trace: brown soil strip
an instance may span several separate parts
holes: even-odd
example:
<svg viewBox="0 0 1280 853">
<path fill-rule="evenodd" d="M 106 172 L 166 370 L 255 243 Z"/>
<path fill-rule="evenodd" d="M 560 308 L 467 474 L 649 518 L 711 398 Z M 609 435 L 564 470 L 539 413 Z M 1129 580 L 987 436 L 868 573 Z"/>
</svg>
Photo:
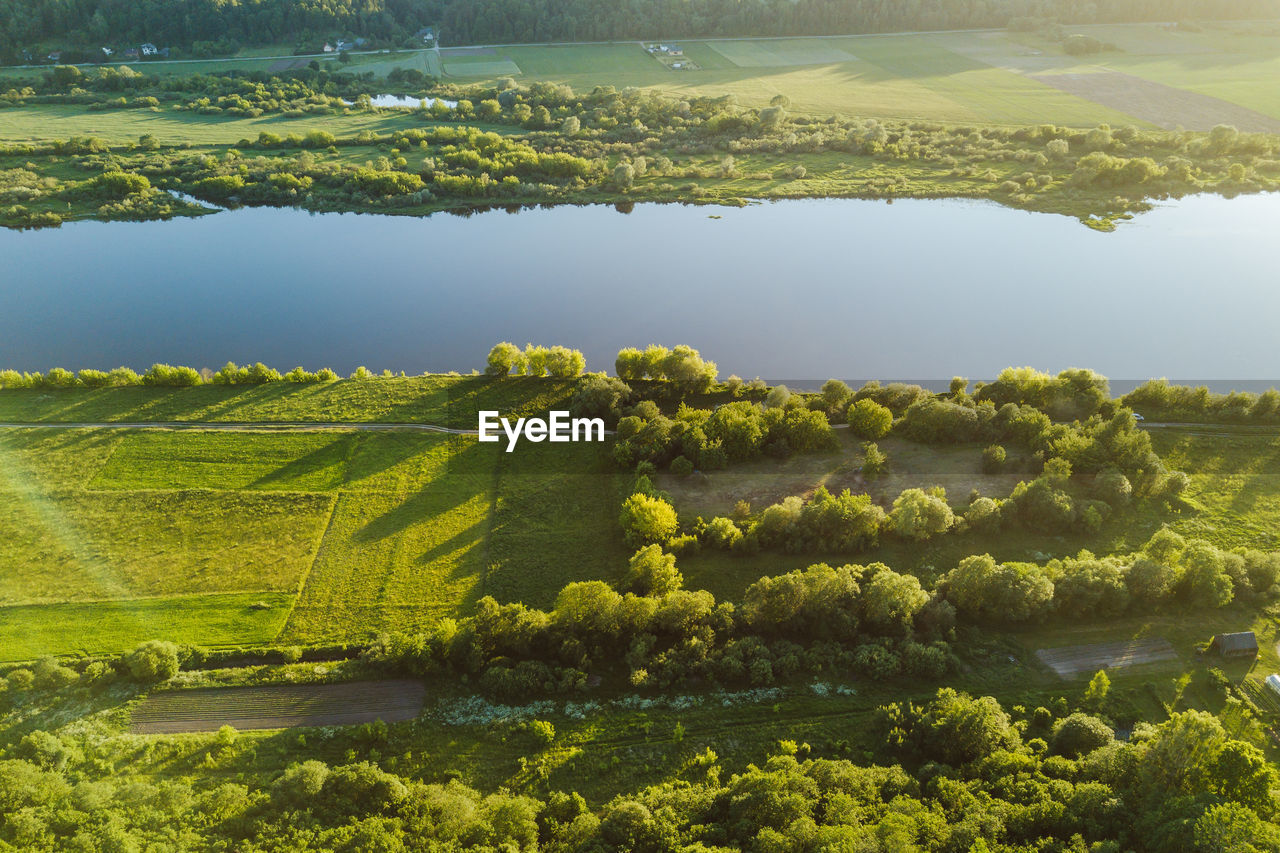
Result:
<svg viewBox="0 0 1280 853">
<path fill-rule="evenodd" d="M 1035 655 L 1043 663 L 1064 679 L 1092 673 L 1102 669 L 1111 669 L 1178 659 L 1176 652 L 1166 640 L 1153 638 L 1110 643 L 1070 646 L 1038 650 Z"/>
<path fill-rule="evenodd" d="M 1195 131 L 1206 131 L 1219 124 L 1232 125 L 1244 132 L 1280 132 L 1280 120 L 1221 99 L 1177 88 L 1119 72 L 1106 71 L 1091 73 L 1034 74 L 1028 76 L 1044 84 L 1147 121 L 1169 130 L 1180 128 Z"/>
<path fill-rule="evenodd" d="M 425 697 L 425 685 L 408 679 L 330 684 L 288 685 L 162 691 L 149 696 L 133 711 L 130 732 L 142 734 L 200 732 L 215 731 L 225 725 L 244 730 L 353 725 L 380 720 L 390 723 L 412 719 L 420 714 Z"/>
<path fill-rule="evenodd" d="M 272 63 L 267 70 L 270 73 L 280 72 L 305 68 L 310 60 L 305 58 L 282 59 Z"/>
</svg>

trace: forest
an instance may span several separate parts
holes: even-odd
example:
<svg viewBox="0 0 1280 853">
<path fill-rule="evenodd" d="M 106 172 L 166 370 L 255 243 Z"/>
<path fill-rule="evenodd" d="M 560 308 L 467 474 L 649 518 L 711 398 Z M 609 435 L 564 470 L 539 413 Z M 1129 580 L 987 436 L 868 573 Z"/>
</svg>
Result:
<svg viewBox="0 0 1280 853">
<path fill-rule="evenodd" d="M 0 4 L 0 62 L 19 63 L 22 50 L 45 44 L 100 57 L 100 46 L 150 43 L 178 48 L 189 56 L 228 54 L 243 46 L 285 44 L 315 54 L 326 39 L 355 35 L 369 40 L 369 48 L 421 46 L 416 34 L 424 26 L 437 26 L 444 45 L 710 37 L 841 34 L 1003 27 L 1016 17 L 1039 16 L 1072 24 L 1178 20 L 1198 18 L 1239 19 L 1274 17 L 1280 8 L 1274 0 L 1120 0 L 1103 4 L 1073 0 L 1002 0 L 980 3 L 964 0 L 924 3 L 901 3 L 878 0 L 702 0 L 678 3 L 650 0 L 623 4 L 601 0 L 423 0 L 336 0 L 319 4 L 310 0 L 257 0 L 245 3 L 223 3 L 212 0 L 146 0 L 137 3 L 114 0 L 3 0 Z"/>
</svg>

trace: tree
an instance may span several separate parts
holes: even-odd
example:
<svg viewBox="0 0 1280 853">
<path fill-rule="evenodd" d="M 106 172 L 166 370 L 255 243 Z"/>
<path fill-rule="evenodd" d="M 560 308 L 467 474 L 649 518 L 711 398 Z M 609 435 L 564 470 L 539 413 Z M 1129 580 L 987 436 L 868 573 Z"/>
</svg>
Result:
<svg viewBox="0 0 1280 853">
<path fill-rule="evenodd" d="M 883 473 L 888 460 L 887 455 L 881 451 L 876 443 L 868 441 L 862 444 L 863 460 L 861 472 L 865 478 L 872 479 L 878 477 Z"/>
<path fill-rule="evenodd" d="M 621 189 L 629 189 L 633 186 L 635 178 L 635 167 L 630 163 L 623 162 L 618 164 L 613 170 L 613 181 L 614 185 Z"/>
<path fill-rule="evenodd" d="M 176 675 L 179 669 L 178 647 L 174 643 L 157 640 L 150 640 L 141 644 L 125 657 L 125 662 L 133 678 L 141 682 L 153 682 L 166 681 Z"/>
<path fill-rule="evenodd" d="M 952 765 L 966 764 L 1001 749 L 1013 749 L 1019 744 L 1020 739 L 1009 718 L 993 697 L 974 698 L 951 688 L 941 688 L 926 708 L 919 725 L 923 750 L 925 754 Z"/>
<path fill-rule="evenodd" d="M 667 501 L 641 493 L 637 493 L 630 496 L 623 504 L 620 519 L 626 541 L 630 546 L 639 548 L 647 545 L 664 543 L 676 533 L 678 525 L 675 509 Z"/>
<path fill-rule="evenodd" d="M 724 549 L 731 549 L 743 536 L 741 531 L 731 519 L 724 517 L 716 517 L 708 524 L 706 534 L 709 541 L 717 547 Z"/>
<path fill-rule="evenodd" d="M 580 120 L 575 116 L 568 116 L 563 121 L 561 125 L 561 133 L 566 136 L 575 136 L 580 132 L 581 126 Z"/>
<path fill-rule="evenodd" d="M 660 545 L 654 544 L 640 549 L 630 558 L 628 574 L 629 586 L 639 594 L 651 596 L 662 596 L 681 588 L 683 577 L 676 566 L 675 556 L 664 553 Z"/>
<path fill-rule="evenodd" d="M 989 554 L 967 556 L 946 576 L 944 585 L 948 599 L 966 616 L 983 620 L 1017 622 L 1026 620 L 1043 613 L 1051 606 L 1054 596 L 1054 585 L 1042 568 L 1034 564 L 1018 563 L 998 564 Z"/>
<path fill-rule="evenodd" d="M 954 524 L 955 517 L 950 507 L 942 497 L 928 493 L 920 489 L 906 489 L 894 501 L 889 517 L 890 528 L 899 536 L 922 541 L 944 533 Z"/>
<path fill-rule="evenodd" d="M 622 404 L 631 396 L 632 389 L 619 379 L 609 377 L 602 373 L 589 373 L 582 377 L 578 382 L 570 402 L 570 412 L 575 417 L 599 417 L 611 424 L 616 424 L 620 416 Z"/>
<path fill-rule="evenodd" d="M 1132 595 L 1144 604 L 1155 604 L 1167 598 L 1177 584 L 1179 576 L 1176 569 L 1146 555 L 1138 555 L 1126 576 L 1126 581 Z"/>
<path fill-rule="evenodd" d="M 1006 461 L 1007 455 L 1005 448 L 999 445 L 991 445 L 983 450 L 982 457 L 982 468 L 985 473 L 992 474 L 999 473 L 1003 468 Z"/>
<path fill-rule="evenodd" d="M 881 438 L 889 433 L 893 424 L 893 415 L 890 409 L 870 399 L 861 399 L 854 402 L 846 412 L 850 430 L 859 437 L 872 440 Z"/>
<path fill-rule="evenodd" d="M 1183 556 L 1185 568 L 1181 582 L 1185 596 L 1190 601 L 1201 606 L 1221 607 L 1230 603 L 1234 596 L 1233 583 L 1227 572 L 1222 553 L 1207 542 L 1194 542 L 1186 550 Z"/>
<path fill-rule="evenodd" d="M 1074 758 L 1087 754 L 1113 741 L 1113 730 L 1102 719 L 1083 713 L 1077 712 L 1055 723 L 1051 746 L 1056 754 Z"/>
<path fill-rule="evenodd" d="M 1091 679 L 1084 693 L 1084 702 L 1087 706 L 1096 710 L 1100 710 L 1105 702 L 1109 692 L 1111 683 L 1109 678 L 1104 670 L 1099 670 Z"/>
<path fill-rule="evenodd" d="M 517 375 L 523 374 L 526 369 L 526 358 L 524 352 L 517 346 L 509 342 L 500 342 L 491 349 L 487 360 L 486 375 L 497 377 L 509 375 L 514 368 Z"/>
<path fill-rule="evenodd" d="M 918 579 L 910 575 L 899 574 L 889 569 L 882 569 L 864 586 L 862 602 L 864 619 L 873 626 L 888 631 L 901 631 L 910 626 L 913 618 L 929 600 L 929 595 L 922 588 Z"/>
</svg>

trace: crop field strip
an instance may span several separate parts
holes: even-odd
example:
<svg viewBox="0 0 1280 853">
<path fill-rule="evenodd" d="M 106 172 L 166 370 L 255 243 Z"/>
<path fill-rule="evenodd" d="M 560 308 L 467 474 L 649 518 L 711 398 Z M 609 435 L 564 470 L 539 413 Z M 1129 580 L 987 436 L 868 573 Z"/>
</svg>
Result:
<svg viewBox="0 0 1280 853">
<path fill-rule="evenodd" d="M 1177 653 L 1168 641 L 1160 638 L 1148 638 L 1129 641 L 1070 646 L 1036 650 L 1036 657 L 1062 678 L 1068 679 L 1090 675 L 1102 669 L 1112 669 L 1176 661 Z"/>
<path fill-rule="evenodd" d="M 380 720 L 390 723 L 414 719 L 421 711 L 425 695 L 423 682 L 411 680 L 386 680 L 329 684 L 284 685 L 160 691 L 145 698 L 132 712 L 130 731 L 136 734 L 161 734 L 216 731 L 226 724 L 240 730 L 253 730 L 325 726 L 352 725 Z"/>
</svg>

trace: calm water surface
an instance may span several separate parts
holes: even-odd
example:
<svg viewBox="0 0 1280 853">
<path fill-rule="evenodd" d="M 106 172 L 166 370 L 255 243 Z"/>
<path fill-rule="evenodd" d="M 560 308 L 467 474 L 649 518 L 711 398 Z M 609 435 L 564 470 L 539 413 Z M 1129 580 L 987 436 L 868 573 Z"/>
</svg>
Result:
<svg viewBox="0 0 1280 853">
<path fill-rule="evenodd" d="M 1113 377 L 1259 380 L 1280 376 L 1280 195 L 1236 198 L 1198 197 L 1162 207 L 1105 235 L 1069 219 L 962 201 L 795 201 L 733 209 L 640 204 L 629 215 L 601 206 L 413 218 L 246 208 L 192 220 L 152 223 L 74 223 L 55 230 L 0 233 L 0 366 L 17 368 L 146 366 L 157 360 L 216 368 L 228 360 L 351 370 L 358 365 L 414 372 L 479 368 L 496 340 L 568 344 L 586 352 L 589 367 L 609 370 L 620 346 L 688 342 L 719 363 L 723 375 L 779 377 L 990 377 L 1007 364 L 1029 364 L 1049 370 L 1086 365 Z"/>
</svg>

